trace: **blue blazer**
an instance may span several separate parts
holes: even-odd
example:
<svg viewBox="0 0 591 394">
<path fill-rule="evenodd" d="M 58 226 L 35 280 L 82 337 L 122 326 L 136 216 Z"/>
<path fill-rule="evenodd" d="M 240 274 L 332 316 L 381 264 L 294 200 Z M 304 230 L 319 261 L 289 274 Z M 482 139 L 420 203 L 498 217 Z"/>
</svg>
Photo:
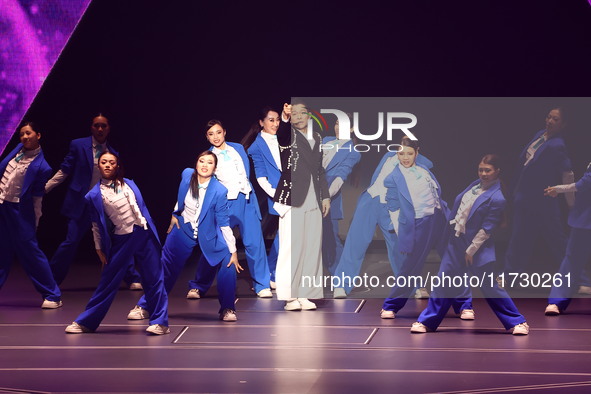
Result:
<svg viewBox="0 0 591 394">
<path fill-rule="evenodd" d="M 531 204 L 536 202 L 557 203 L 555 199 L 544 197 L 543 190 L 550 185 L 562 184 L 562 172 L 570 171 L 572 168 L 563 137 L 559 134 L 551 138 L 539 147 L 534 156 L 526 166 L 522 166 L 526 159 L 527 148 L 536 140 L 544 134 L 546 130 L 540 130 L 525 147 L 520 156 L 520 164 L 521 166 L 514 194 L 514 198 L 516 202 L 521 201 Z"/>
<path fill-rule="evenodd" d="M 255 174 L 257 178 L 266 177 L 271 185 L 276 189 L 281 175 L 281 171 L 277 165 L 267 144 L 261 135 L 260 132 L 248 150 L 248 154 L 252 159 L 254 166 Z M 271 197 L 267 196 L 269 214 L 278 215 L 273 206 L 274 203 Z"/>
<path fill-rule="evenodd" d="M 464 235 L 469 244 L 481 228 L 488 234 L 491 234 L 501 221 L 503 212 L 506 205 L 506 201 L 502 192 L 499 181 L 476 198 L 470 212 L 466 224 L 466 231 Z M 494 242 L 492 237 L 483 243 L 473 258 L 473 264 L 476 266 L 482 266 L 496 260 Z M 456 197 L 453 208 L 450 213 L 447 219 L 451 220 L 455 218 L 464 194 L 469 191 L 481 181 L 477 180 L 469 185 L 465 190 Z"/>
<path fill-rule="evenodd" d="M 415 244 L 415 212 L 411 197 L 403 174 L 397 165 L 393 172 L 385 178 L 384 185 L 388 188 L 386 198 L 388 210 L 393 212 L 399 210 L 399 223 L 397 236 L 399 240 L 399 248 L 401 253 L 409 253 L 413 251 Z M 443 213 L 447 218 L 447 205 L 441 198 L 441 188 L 433 174 L 429 171 L 427 167 L 417 163 L 416 165 L 426 170 L 437 185 L 439 202 Z"/>
<path fill-rule="evenodd" d="M 387 159 L 393 156 L 397 155 L 397 152 L 387 152 L 382 158 L 380 162 L 373 173 L 370 185 L 373 185 Z M 424 156 L 419 153 L 416 160 L 416 163 L 427 169 L 431 169 L 433 167 L 433 163 L 428 159 Z"/>
<path fill-rule="evenodd" d="M 361 159 L 361 154 L 352 149 L 349 152 L 348 147 L 351 147 L 352 143 L 350 140 L 341 147 L 347 149 L 339 149 L 325 169 L 325 174 L 328 185 L 330 185 L 338 176 L 345 182 L 353 168 Z M 343 219 L 342 196 L 341 190 L 331 199 L 331 205 L 330 214 L 332 219 Z M 325 144 L 337 138 L 333 136 L 328 136 L 323 139 L 322 143 Z"/>
<path fill-rule="evenodd" d="M 111 255 L 111 231 L 109 231 L 109 226 L 107 222 L 107 216 L 105 215 L 103 202 L 100 189 L 100 181 L 86 194 L 85 198 L 90 208 L 91 221 L 98 224 L 101 240 L 101 247 L 107 258 L 110 259 Z M 140 191 L 134 182 L 124 177 L 124 182 L 131 188 L 134 193 L 138 206 L 142 214 L 145 218 L 148 224 L 149 229 L 153 234 L 158 243 L 161 244 L 155 226 L 146 206 Z"/>
<path fill-rule="evenodd" d="M 63 215 L 71 219 L 77 219 L 82 215 L 85 204 L 85 196 L 88 192 L 93 173 L 94 163 L 92 140 L 92 136 L 71 140 L 68 153 L 61 164 L 60 169 L 69 176 L 69 184 L 61 211 Z M 117 152 L 107 142 L 107 147 L 109 151 L 117 154 Z"/>
<path fill-rule="evenodd" d="M 18 224 L 19 228 L 19 235 L 25 239 L 31 239 L 35 237 L 36 229 L 36 224 L 33 200 L 33 197 L 40 197 L 44 195 L 44 185 L 50 177 L 52 170 L 44 158 L 42 150 L 33 160 L 28 167 L 25 176 L 22 189 L 19 198 L 19 215 L 21 219 Z M 0 177 L 2 177 L 9 163 L 17 154 L 21 150 L 23 145 L 19 143 L 0 163 Z"/>
<path fill-rule="evenodd" d="M 199 217 L 198 228 L 198 242 L 204 256 L 210 265 L 214 266 L 218 264 L 230 253 L 220 228 L 226 226 L 230 225 L 228 210 L 227 189 L 215 177 L 211 177 L 205 196 Z M 182 174 L 182 178 L 179 188 L 177 198 L 178 209 L 174 213 L 182 224 L 183 219 L 180 215 L 184 208 L 184 200 L 190 188 L 190 180 L 195 170 L 191 168 L 186 168 Z"/>
<path fill-rule="evenodd" d="M 575 195 L 575 203 L 569 214 L 568 221 L 569 226 L 575 228 L 591 230 L 591 163 L 587 168 L 587 169 L 582 178 L 576 182 L 577 191 Z"/>
<path fill-rule="evenodd" d="M 236 150 L 239 154 L 243 162 L 245 168 L 247 181 L 248 181 L 251 187 L 252 191 L 249 196 L 250 203 L 254 205 L 258 219 L 262 221 L 262 218 L 259 207 L 257 198 L 254 189 L 250 183 L 250 162 L 244 148 L 241 144 L 226 141 L 226 145 L 227 144 Z M 209 151 L 213 150 L 213 146 L 210 146 Z"/>
</svg>

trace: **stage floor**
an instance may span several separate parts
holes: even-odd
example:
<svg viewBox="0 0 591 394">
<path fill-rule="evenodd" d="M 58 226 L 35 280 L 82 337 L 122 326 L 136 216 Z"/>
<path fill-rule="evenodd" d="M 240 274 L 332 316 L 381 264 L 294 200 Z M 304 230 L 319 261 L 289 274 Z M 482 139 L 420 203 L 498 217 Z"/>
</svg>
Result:
<svg viewBox="0 0 591 394">
<path fill-rule="evenodd" d="M 436 333 L 413 335 L 408 330 L 428 301 L 411 299 L 394 320 L 380 320 L 381 299 L 317 300 L 317 311 L 284 312 L 282 302 L 272 299 L 257 299 L 252 295 L 244 278 L 240 279 L 237 304 L 238 322 L 230 323 L 218 321 L 218 302 L 214 294 L 200 300 L 185 300 L 186 282 L 193 270 L 186 268 L 170 297 L 170 335 L 150 336 L 144 332 L 148 321 L 127 321 L 125 317 L 142 293 L 122 289 L 97 333 L 74 335 L 64 333 L 64 329 L 83 309 L 94 289 L 99 273 L 97 265 L 88 263 L 75 266 L 63 286 L 64 307 L 57 310 L 41 310 L 41 299 L 17 263 L 0 293 L 0 392 L 159 392 L 194 393 L 198 392 L 247 393 L 352 393 L 366 392 L 441 393 L 445 392 L 482 393 L 530 391 L 579 393 L 591 391 L 591 299 L 576 299 L 567 314 L 557 317 L 544 317 L 545 299 L 516 299 L 516 303 L 532 328 L 529 336 L 518 337 L 506 332 L 483 300 L 475 300 L 476 321 L 464 321 L 450 314 Z"/>
</svg>

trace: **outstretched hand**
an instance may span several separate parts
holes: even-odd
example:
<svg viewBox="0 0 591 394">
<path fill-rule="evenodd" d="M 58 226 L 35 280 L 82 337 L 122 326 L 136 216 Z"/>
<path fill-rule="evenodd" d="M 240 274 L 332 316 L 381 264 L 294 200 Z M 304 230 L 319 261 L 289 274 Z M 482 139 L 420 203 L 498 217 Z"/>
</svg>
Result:
<svg viewBox="0 0 591 394">
<path fill-rule="evenodd" d="M 555 187 L 547 187 L 544 191 L 544 196 L 556 197 L 558 194 L 558 193 Z"/>
<path fill-rule="evenodd" d="M 234 265 L 237 273 L 239 273 L 245 269 L 240 265 L 240 264 L 237 257 L 237 253 L 235 252 L 231 254 L 231 258 L 227 266 L 228 268 L 232 265 Z"/>
</svg>

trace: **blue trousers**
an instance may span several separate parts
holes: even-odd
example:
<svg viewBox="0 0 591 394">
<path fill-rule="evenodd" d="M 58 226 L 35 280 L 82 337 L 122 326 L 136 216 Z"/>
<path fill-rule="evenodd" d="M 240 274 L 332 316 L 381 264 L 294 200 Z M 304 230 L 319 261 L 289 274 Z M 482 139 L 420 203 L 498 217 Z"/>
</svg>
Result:
<svg viewBox="0 0 591 394">
<path fill-rule="evenodd" d="M 488 304 L 507 330 L 527 320 L 520 314 L 511 298 L 504 289 L 499 287 L 495 279 L 487 274 L 494 273 L 494 262 L 479 266 L 467 266 L 465 262 L 465 252 L 470 242 L 463 237 L 452 236 L 442 260 L 439 274 L 440 278 L 444 272 L 446 277 L 462 276 L 466 273 L 479 278 L 485 277 L 480 288 Z M 456 297 L 465 294 L 465 286 L 457 287 L 448 286 L 434 289 L 428 302 L 427 308 L 420 315 L 417 320 L 432 330 L 436 330 L 442 321 L 450 307 L 456 301 Z M 470 301 L 470 308 L 463 309 L 472 309 Z"/>
<path fill-rule="evenodd" d="M 164 270 L 164 286 L 168 294 L 171 291 L 179 276 L 185 264 L 191 255 L 198 243 L 193 234 L 193 230 L 190 223 L 182 223 L 179 230 L 175 225 L 167 237 L 162 252 L 162 263 Z M 211 279 L 207 288 L 198 289 L 204 293 L 208 290 L 217 274 L 218 282 L 218 296 L 221 307 L 220 308 L 220 313 L 225 309 L 235 309 L 236 270 L 234 266 L 226 267 L 230 259 L 231 255 L 228 250 L 227 256 L 222 261 L 218 262 L 213 266 L 202 256 L 199 261 L 198 266 L 198 271 L 204 278 Z M 143 296 L 138 303 L 140 307 L 145 308 L 146 301 Z"/>
<path fill-rule="evenodd" d="M 51 259 L 50 264 L 53 276 L 58 284 L 61 284 L 65 278 L 73 261 L 74 261 L 79 244 L 81 240 L 91 227 L 91 221 L 87 209 L 84 210 L 80 217 L 75 219 L 69 218 L 66 239 L 61 243 Z M 140 276 L 134 267 L 134 261 L 131 259 L 127 268 L 123 280 L 128 284 L 140 282 Z"/>
<path fill-rule="evenodd" d="M 400 271 L 403 257 L 398 250 L 398 239 L 395 233 L 389 230 L 391 223 L 390 217 L 387 209 L 386 204 L 381 204 L 378 197 L 372 198 L 367 192 L 363 192 L 359 198 L 351 224 L 346 238 L 341 256 L 334 271 L 334 275 L 342 277 L 342 275 L 353 277 L 359 275 L 365 255 L 374 235 L 376 224 L 380 227 L 385 240 L 389 260 L 394 274 L 397 275 Z M 346 286 L 345 290 L 347 294 L 351 292 L 352 286 Z"/>
<path fill-rule="evenodd" d="M 135 225 L 133 233 L 122 235 L 112 235 L 112 247 L 108 263 L 104 266 L 98 286 L 86 307 L 85 311 L 78 316 L 76 322 L 92 330 L 96 330 L 108 311 L 115 297 L 122 279 L 126 272 L 130 259 L 137 259 L 140 269 L 146 302 L 145 307 L 150 314 L 150 324 L 160 324 L 168 327 L 168 298 L 164 286 L 164 277 L 163 270 L 160 260 L 161 248 L 151 231 Z"/>
<path fill-rule="evenodd" d="M 246 259 L 253 282 L 254 291 L 258 293 L 261 289 L 270 288 L 269 280 L 270 282 L 269 268 L 261 225 L 261 221 L 258 217 L 256 207 L 252 199 L 246 200 L 244 194 L 239 193 L 237 199 L 228 201 L 230 223 L 230 227 L 238 226 L 245 249 Z M 201 290 L 201 287 L 210 287 L 215 276 L 210 273 L 206 276 L 202 270 L 209 271 L 208 267 L 205 267 L 205 258 L 201 256 L 195 278 L 195 279 L 189 282 L 189 288 Z"/>
<path fill-rule="evenodd" d="M 551 304 L 556 304 L 560 310 L 565 310 L 570 303 L 572 295 L 576 292 L 580 283 L 580 278 L 584 268 L 588 264 L 591 257 L 591 230 L 587 229 L 571 228 L 571 232 L 568 241 L 566 253 L 559 270 L 562 282 L 560 286 L 553 286 L 551 290 L 548 302 Z M 570 285 L 566 275 L 570 273 Z"/>
<path fill-rule="evenodd" d="M 37 291 L 41 294 L 43 298 L 52 301 L 59 301 L 61 297 L 61 293 L 56 282 L 53 277 L 48 261 L 44 253 L 40 249 L 36 237 L 27 237 L 21 233 L 19 223 L 21 220 L 19 212 L 19 204 L 4 201 L 0 206 L 0 289 L 6 281 L 11 266 L 13 257 L 16 256 L 33 283 Z"/>
<path fill-rule="evenodd" d="M 339 236 L 339 220 L 330 218 L 330 216 L 323 218 L 323 226 L 322 253 L 324 266 L 330 275 L 334 275 L 338 264 L 341 258 L 343 250 L 343 243 Z"/>
<path fill-rule="evenodd" d="M 437 208 L 434 214 L 419 219 L 415 219 L 415 241 L 413 250 L 410 254 L 405 254 L 398 276 L 406 280 L 402 283 L 406 286 L 398 286 L 394 284 L 389 297 L 385 299 L 382 309 L 397 312 L 403 308 L 407 301 L 414 291 L 415 285 L 409 278 L 420 276 L 426 259 L 429 253 L 438 239 L 440 235 L 444 218 L 443 213 Z"/>
</svg>

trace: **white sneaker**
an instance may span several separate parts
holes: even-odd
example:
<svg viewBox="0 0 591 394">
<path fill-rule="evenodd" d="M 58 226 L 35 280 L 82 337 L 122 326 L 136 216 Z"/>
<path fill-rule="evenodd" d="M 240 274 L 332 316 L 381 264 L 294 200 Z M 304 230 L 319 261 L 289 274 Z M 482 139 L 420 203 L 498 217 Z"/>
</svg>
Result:
<svg viewBox="0 0 591 394">
<path fill-rule="evenodd" d="M 591 295 L 591 287 L 589 286 L 580 286 L 578 290 L 578 294 Z"/>
<path fill-rule="evenodd" d="M 230 309 L 224 309 L 220 315 L 220 320 L 228 322 L 232 322 L 237 321 L 237 316 L 235 311 Z"/>
<path fill-rule="evenodd" d="M 473 309 L 464 309 L 461 311 L 460 318 L 460 319 L 465 320 L 475 320 L 475 313 Z"/>
<path fill-rule="evenodd" d="M 413 323 L 410 330 L 411 333 L 425 333 L 430 330 L 423 324 L 422 323 L 417 321 L 418 322 Z"/>
<path fill-rule="evenodd" d="M 133 282 L 135 283 L 131 283 L 129 287 L 129 290 L 143 290 L 143 288 L 142 284 L 138 282 Z"/>
<path fill-rule="evenodd" d="M 317 308 L 316 304 L 310 301 L 306 298 L 298 298 L 297 300 L 300 304 L 302 310 L 316 310 Z"/>
<path fill-rule="evenodd" d="M 550 304 L 546 307 L 545 311 L 545 315 L 548 316 L 556 316 L 560 314 L 560 311 L 557 305 L 555 304 Z"/>
<path fill-rule="evenodd" d="M 170 330 L 169 327 L 158 324 L 153 324 L 155 325 L 150 325 L 146 330 L 146 332 L 156 335 L 170 334 Z"/>
<path fill-rule="evenodd" d="M 395 312 L 393 311 L 386 310 L 382 309 L 380 313 L 381 320 L 382 319 L 394 319 L 395 317 Z"/>
<path fill-rule="evenodd" d="M 335 288 L 333 294 L 333 298 L 338 299 L 343 299 L 348 297 L 344 288 Z"/>
<path fill-rule="evenodd" d="M 298 311 L 302 310 L 302 307 L 300 303 L 297 299 L 293 299 L 285 302 L 284 310 L 289 311 Z"/>
<path fill-rule="evenodd" d="M 92 332 L 92 330 L 88 329 L 88 328 L 81 325 L 76 322 L 72 322 L 69 326 L 66 327 L 65 332 L 73 334 L 86 333 Z"/>
<path fill-rule="evenodd" d="M 198 289 L 190 289 L 186 296 L 187 299 L 201 299 L 200 292 Z"/>
<path fill-rule="evenodd" d="M 52 301 L 45 299 L 42 304 L 41 308 L 44 309 L 55 309 L 59 308 L 63 306 L 63 302 L 61 300 L 59 301 Z"/>
<path fill-rule="evenodd" d="M 141 320 L 149 318 L 149 312 L 146 310 L 137 305 L 129 312 L 129 313 L 127 317 L 128 320 Z"/>
<path fill-rule="evenodd" d="M 514 335 L 528 335 L 529 333 L 529 325 L 525 322 L 520 324 L 519 324 L 514 327 L 513 326 L 512 333 Z"/>
<path fill-rule="evenodd" d="M 414 297 L 418 299 L 427 299 L 429 298 L 429 294 L 426 288 L 418 288 L 415 293 L 415 295 Z"/>
<path fill-rule="evenodd" d="M 277 289 L 276 288 L 276 282 L 274 281 L 270 281 L 270 288 L 273 290 Z"/>
<path fill-rule="evenodd" d="M 266 288 L 261 290 L 257 293 L 257 296 L 260 298 L 271 298 L 274 296 L 269 288 Z"/>
</svg>

